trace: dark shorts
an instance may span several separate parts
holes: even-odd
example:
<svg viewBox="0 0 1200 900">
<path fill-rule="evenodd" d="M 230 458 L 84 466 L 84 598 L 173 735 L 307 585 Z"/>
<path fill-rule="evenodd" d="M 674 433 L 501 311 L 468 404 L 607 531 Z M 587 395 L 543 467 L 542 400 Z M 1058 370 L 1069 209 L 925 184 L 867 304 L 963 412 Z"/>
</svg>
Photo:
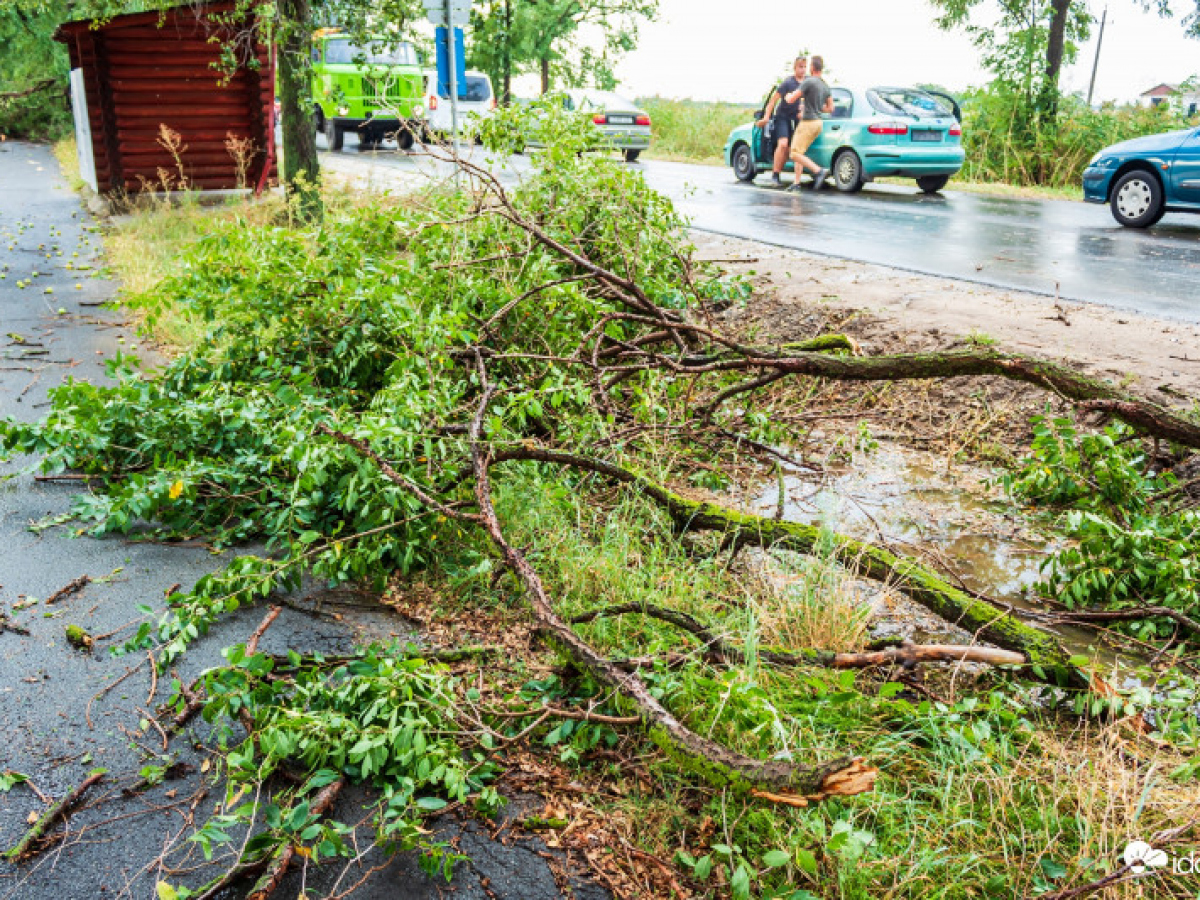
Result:
<svg viewBox="0 0 1200 900">
<path fill-rule="evenodd" d="M 775 147 L 779 141 L 784 139 L 791 141 L 794 134 L 796 124 L 794 118 L 775 116 L 767 126 L 771 129 L 770 134 L 770 146 Z"/>
</svg>

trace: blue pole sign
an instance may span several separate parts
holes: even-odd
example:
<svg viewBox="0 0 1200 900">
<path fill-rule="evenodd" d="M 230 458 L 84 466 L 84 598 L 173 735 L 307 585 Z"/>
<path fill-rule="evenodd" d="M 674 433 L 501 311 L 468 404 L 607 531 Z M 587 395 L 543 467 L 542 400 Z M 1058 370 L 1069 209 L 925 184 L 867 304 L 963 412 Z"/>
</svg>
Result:
<svg viewBox="0 0 1200 900">
<path fill-rule="evenodd" d="M 436 29 L 435 41 L 438 82 L 438 92 L 440 96 L 446 97 L 450 96 L 450 59 L 446 27 L 439 25 Z M 458 99 L 465 99 L 465 59 L 463 30 L 458 27 L 453 28 L 455 44 L 454 48 L 455 80 L 458 91 Z"/>
</svg>

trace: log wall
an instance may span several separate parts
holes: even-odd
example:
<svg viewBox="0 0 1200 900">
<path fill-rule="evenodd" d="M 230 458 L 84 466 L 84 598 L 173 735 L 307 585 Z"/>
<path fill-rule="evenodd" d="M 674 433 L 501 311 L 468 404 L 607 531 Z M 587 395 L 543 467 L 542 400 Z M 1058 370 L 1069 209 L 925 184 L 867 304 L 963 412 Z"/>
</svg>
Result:
<svg viewBox="0 0 1200 900">
<path fill-rule="evenodd" d="M 219 18 L 231 10 L 233 3 L 222 2 L 196 6 L 190 5 L 160 12 L 115 17 L 96 29 L 87 20 L 63 25 L 55 37 L 68 45 L 72 68 L 83 68 L 98 183 L 103 192 L 134 192 L 162 186 L 160 171 L 168 172 L 178 190 L 179 164 L 163 144 L 162 127 L 175 131 L 183 148 L 178 160 L 190 188 L 225 189 L 257 186 L 264 177 L 275 178 L 275 153 L 267 153 L 272 138 L 269 127 L 274 108 L 274 80 L 269 49 L 249 36 L 252 22 L 222 23 Z M 243 185 L 239 185 L 237 166 L 226 145 L 230 135 L 253 140 L 255 151 Z M 216 67 L 235 33 L 244 36 L 235 45 L 239 65 L 230 76 Z"/>
</svg>

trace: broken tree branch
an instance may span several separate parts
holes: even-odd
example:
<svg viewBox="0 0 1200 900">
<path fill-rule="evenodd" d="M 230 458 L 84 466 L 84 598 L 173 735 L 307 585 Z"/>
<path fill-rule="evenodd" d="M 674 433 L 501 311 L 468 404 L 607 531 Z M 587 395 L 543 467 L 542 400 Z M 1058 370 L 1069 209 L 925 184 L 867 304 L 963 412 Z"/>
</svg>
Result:
<svg viewBox="0 0 1200 900">
<path fill-rule="evenodd" d="M 51 605 L 59 601 L 80 591 L 92 581 L 90 575 L 84 574 L 73 580 L 66 585 L 55 592 L 46 599 L 45 605 Z"/>
<path fill-rule="evenodd" d="M 265 900 L 279 887 L 296 852 L 295 844 L 289 840 L 269 863 L 266 870 L 253 887 L 246 900 Z M 321 789 L 310 805 L 310 815 L 323 816 L 333 804 L 345 783 L 344 779 L 340 778 Z"/>
<path fill-rule="evenodd" d="M 1082 609 L 1048 613 L 1039 613 L 1032 617 L 1040 621 L 1067 624 L 1087 624 L 1101 622 L 1124 621 L 1132 621 L 1156 617 L 1165 617 L 1200 638 L 1200 623 L 1177 610 L 1161 606 L 1153 606 L 1116 610 L 1104 610 Z"/>
<path fill-rule="evenodd" d="M 30 632 L 26 629 L 13 623 L 6 613 L 0 610 L 0 633 L 7 631 L 24 636 L 29 636 Z"/>
<path fill-rule="evenodd" d="M 1115 416 L 1148 435 L 1167 439 L 1191 448 L 1200 448 L 1200 422 L 1049 360 L 993 349 L 979 348 L 974 350 L 890 355 L 869 357 L 808 353 L 779 358 L 760 356 L 717 360 L 700 364 L 676 363 L 670 367 L 683 374 L 722 371 L 759 370 L 851 381 L 889 381 L 970 376 L 998 376 L 1039 386 L 1080 404 L 1081 409 L 1099 411 Z"/>
<path fill-rule="evenodd" d="M 468 430 L 475 483 L 474 490 L 479 513 L 469 519 L 481 525 L 501 554 L 506 565 L 522 583 L 538 628 L 579 667 L 602 683 L 616 690 L 635 710 L 654 742 L 667 753 L 687 758 L 710 782 L 745 790 L 760 788 L 819 797 L 835 792 L 856 793 L 872 790 L 876 771 L 857 758 L 843 756 L 827 762 L 806 765 L 780 761 L 765 761 L 744 756 L 690 730 L 662 705 L 636 673 L 626 671 L 609 660 L 573 631 L 557 614 L 543 582 L 522 551 L 508 543 L 492 500 L 490 474 L 492 458 L 482 436 L 483 422 L 496 389 L 489 381 L 482 352 L 474 353 L 482 395 Z M 388 465 L 367 444 L 325 427 L 322 431 L 354 447 L 382 466 Z M 444 506 L 431 498 L 423 499 L 406 480 L 392 479 L 428 505 L 438 508 Z M 838 781 L 838 773 L 849 773 L 846 779 Z M 467 518 L 454 510 L 455 518 Z"/>
<path fill-rule="evenodd" d="M 483 526 L 509 568 L 522 581 L 537 624 L 545 634 L 579 666 L 601 682 L 617 690 L 635 708 L 656 744 L 666 752 L 684 756 L 701 765 L 708 781 L 744 789 L 766 788 L 816 796 L 834 789 L 836 775 L 849 770 L 862 773 L 862 777 L 845 782 L 851 794 L 872 789 L 875 770 L 863 765 L 861 759 L 843 757 L 824 763 L 808 765 L 752 759 L 690 730 L 663 706 L 637 674 L 625 672 L 601 655 L 558 616 L 543 582 L 522 551 L 512 546 L 506 539 L 491 497 L 490 455 L 481 438 L 483 420 L 495 390 L 489 381 L 482 357 L 477 355 L 476 366 L 484 392 L 469 430 L 476 498 Z"/>
<path fill-rule="evenodd" d="M 245 653 L 247 657 L 252 656 L 257 652 L 258 644 L 261 638 L 266 631 L 281 613 L 283 606 L 277 605 L 270 608 L 263 620 L 250 636 L 245 646 Z"/>
<path fill-rule="evenodd" d="M 1023 665 L 1027 662 L 1024 654 L 984 646 L 931 644 L 921 645 L 906 641 L 898 645 L 862 653 L 835 652 L 807 649 L 789 653 L 761 647 L 755 652 L 761 661 L 782 667 L 806 665 L 839 668 L 870 668 L 895 665 L 910 669 L 923 662 L 945 661 L 982 663 L 990 665 Z M 574 617 L 569 621 L 573 624 L 581 624 L 601 618 L 633 613 L 643 614 L 675 625 L 697 637 L 703 643 L 703 655 L 711 663 L 740 664 L 745 661 L 745 651 L 729 644 L 687 613 L 648 603 L 632 602 L 594 610 Z"/>
<path fill-rule="evenodd" d="M 59 79 L 49 78 L 40 80 L 36 82 L 28 88 L 22 90 L 6 92 L 0 92 L 0 103 L 6 103 L 31 96 L 42 91 L 50 89 L 60 85 Z M 65 94 L 65 89 L 61 91 Z"/>
<path fill-rule="evenodd" d="M 37 820 L 16 845 L 3 854 L 8 861 L 15 862 L 27 854 L 33 846 L 57 820 L 66 815 L 78 803 L 91 787 L 102 780 L 107 770 L 103 769 L 93 769 L 81 783 L 57 803 L 52 806 Z"/>
</svg>

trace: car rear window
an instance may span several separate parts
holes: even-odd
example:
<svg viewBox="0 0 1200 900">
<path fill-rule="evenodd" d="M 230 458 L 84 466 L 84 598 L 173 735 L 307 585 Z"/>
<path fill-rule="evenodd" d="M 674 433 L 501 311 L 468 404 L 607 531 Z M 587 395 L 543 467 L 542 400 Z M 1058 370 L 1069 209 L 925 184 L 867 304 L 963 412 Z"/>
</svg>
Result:
<svg viewBox="0 0 1200 900">
<path fill-rule="evenodd" d="M 580 94 L 580 109 L 614 110 L 636 110 L 636 105 L 630 101 L 612 92 L 596 91 L 590 91 Z"/>
<path fill-rule="evenodd" d="M 460 93 L 460 99 L 471 102 L 485 102 L 492 97 L 491 85 L 487 77 L 467 74 L 464 88 Z M 439 96 L 447 100 L 450 95 L 448 88 Z M 435 75 L 429 82 L 435 86 L 437 79 Z"/>
<path fill-rule="evenodd" d="M 916 118 L 933 118 L 952 117 L 955 112 L 948 102 L 918 89 L 879 87 L 867 92 L 868 101 L 876 111 L 890 115 L 904 115 Z"/>
</svg>

